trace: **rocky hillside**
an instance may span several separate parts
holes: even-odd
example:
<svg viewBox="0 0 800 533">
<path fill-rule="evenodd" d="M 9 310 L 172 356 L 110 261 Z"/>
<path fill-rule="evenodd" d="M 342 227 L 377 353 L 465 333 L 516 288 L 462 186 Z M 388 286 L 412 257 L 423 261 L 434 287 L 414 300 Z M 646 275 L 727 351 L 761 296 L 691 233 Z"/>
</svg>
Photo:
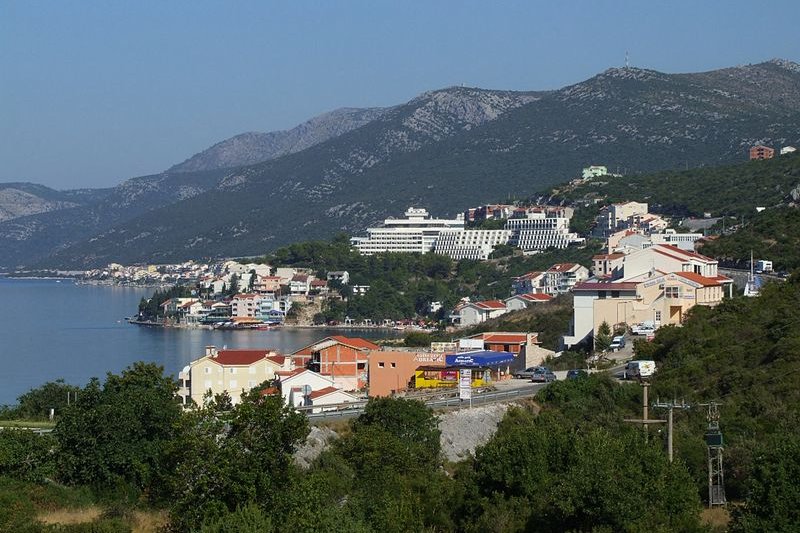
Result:
<svg viewBox="0 0 800 533">
<path fill-rule="evenodd" d="M 0 222 L 22 217 L 76 207 L 102 199 L 108 191 L 107 189 L 98 189 L 94 190 L 86 189 L 66 191 L 59 191 L 37 184 L 22 182 L 0 184 Z"/>
<path fill-rule="evenodd" d="M 123 223 L 106 224 L 97 235 L 63 248 L 46 259 L 41 246 L 38 257 L 24 252 L 31 242 L 19 240 L 17 263 L 39 262 L 43 265 L 75 266 L 140 260 L 169 261 L 197 257 L 259 254 L 288 242 L 329 236 L 338 231 L 357 232 L 389 215 L 399 215 L 409 204 L 424 206 L 438 214 L 453 214 L 472 204 L 526 196 L 573 177 L 587 164 L 602 164 L 629 175 L 667 169 L 708 166 L 745 160 L 747 146 L 759 142 L 775 146 L 800 143 L 800 73 L 795 63 L 775 61 L 698 74 L 666 74 L 644 69 L 610 69 L 586 81 L 556 91 L 525 93 L 456 87 L 426 93 L 405 104 L 390 108 L 365 125 L 295 153 L 253 165 L 223 171 L 216 183 L 207 183 L 208 189 L 176 203 L 150 209 Z M 192 173 L 171 173 L 164 176 L 164 187 L 171 188 L 177 175 L 191 181 Z M 10 241 L 8 227 L 0 222 L 0 250 Z M 31 224 L 31 216 L 14 222 Z"/>
<path fill-rule="evenodd" d="M 192 172 L 251 165 L 303 150 L 357 128 L 381 116 L 387 110 L 383 108 L 342 108 L 315 117 L 291 129 L 266 133 L 252 132 L 244 133 L 222 141 L 179 164 L 173 166 L 166 172 Z"/>
</svg>

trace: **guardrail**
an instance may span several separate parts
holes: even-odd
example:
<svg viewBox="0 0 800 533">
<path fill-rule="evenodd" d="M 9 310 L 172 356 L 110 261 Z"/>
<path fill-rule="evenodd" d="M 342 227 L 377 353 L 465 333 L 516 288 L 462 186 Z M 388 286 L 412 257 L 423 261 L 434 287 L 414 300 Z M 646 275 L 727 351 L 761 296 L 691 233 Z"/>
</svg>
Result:
<svg viewBox="0 0 800 533">
<path fill-rule="evenodd" d="M 473 395 L 472 400 L 462 400 L 456 395 L 430 400 L 423 403 L 433 409 L 450 410 L 459 409 L 508 401 L 535 396 L 546 384 L 542 384 L 538 386 L 527 387 L 503 391 L 492 391 Z M 366 402 L 353 402 L 345 404 L 335 404 L 323 406 L 310 406 L 297 408 L 306 413 L 310 423 L 315 423 L 332 420 L 342 420 L 357 417 L 363 413 Z M 324 410 L 335 406 L 344 406 L 344 408 Z M 315 413 L 311 411 L 315 409 L 324 409 L 320 412 Z"/>
</svg>

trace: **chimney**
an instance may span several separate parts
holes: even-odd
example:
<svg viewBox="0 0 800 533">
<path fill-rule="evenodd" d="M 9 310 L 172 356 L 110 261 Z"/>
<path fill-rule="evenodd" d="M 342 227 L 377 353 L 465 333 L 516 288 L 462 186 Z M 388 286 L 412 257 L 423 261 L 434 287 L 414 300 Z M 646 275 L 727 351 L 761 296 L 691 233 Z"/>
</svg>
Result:
<svg viewBox="0 0 800 533">
<path fill-rule="evenodd" d="M 213 358 L 217 357 L 218 353 L 216 347 L 212 345 L 207 345 L 205 348 L 205 355 Z"/>
</svg>

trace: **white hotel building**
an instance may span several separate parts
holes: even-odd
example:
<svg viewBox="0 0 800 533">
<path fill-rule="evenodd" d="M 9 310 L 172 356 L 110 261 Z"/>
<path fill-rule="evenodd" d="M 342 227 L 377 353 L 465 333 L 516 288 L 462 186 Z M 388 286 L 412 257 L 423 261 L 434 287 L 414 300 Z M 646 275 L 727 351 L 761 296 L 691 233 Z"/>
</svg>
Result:
<svg viewBox="0 0 800 533">
<path fill-rule="evenodd" d="M 351 239 L 351 244 L 363 255 L 371 255 L 377 253 L 386 252 L 428 253 L 434 251 L 435 244 L 441 232 L 450 229 L 463 230 L 465 226 L 463 215 L 459 214 L 456 219 L 435 219 L 430 217 L 426 209 L 413 207 L 406 210 L 404 219 L 398 219 L 390 218 L 385 220 L 383 227 L 367 229 L 368 237 L 355 237 Z"/>
<path fill-rule="evenodd" d="M 485 230 L 479 229 L 465 229 L 463 214 L 454 219 L 431 219 L 425 209 L 409 208 L 404 219 L 386 218 L 383 227 L 367 228 L 368 237 L 353 237 L 350 242 L 363 256 L 382 252 L 435 253 L 448 256 L 455 260 L 469 259 L 476 260 L 486 260 L 497 245 L 509 244 L 527 252 L 557 248 L 565 248 L 571 244 L 581 243 L 585 240 L 569 230 L 570 210 L 560 208 L 519 210 L 513 217 L 508 219 L 504 229 Z"/>
</svg>

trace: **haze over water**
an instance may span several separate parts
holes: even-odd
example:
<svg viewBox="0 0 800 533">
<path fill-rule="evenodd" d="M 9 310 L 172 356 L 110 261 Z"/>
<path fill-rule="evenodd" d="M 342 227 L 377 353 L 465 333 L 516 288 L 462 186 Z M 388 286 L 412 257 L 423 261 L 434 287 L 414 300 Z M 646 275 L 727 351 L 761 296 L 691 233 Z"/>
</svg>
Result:
<svg viewBox="0 0 800 533">
<path fill-rule="evenodd" d="M 135 314 L 140 298 L 151 295 L 152 289 L 76 285 L 70 280 L 10 280 L 0 279 L 0 404 L 14 404 L 19 395 L 46 382 L 62 378 L 68 383 L 84 386 L 92 376 L 104 379 L 106 372 L 117 373 L 136 361 L 156 362 L 174 375 L 190 361 L 202 355 L 204 346 L 211 344 L 230 348 L 271 347 L 281 351 L 290 351 L 309 344 L 331 333 L 321 329 L 281 329 L 269 331 L 225 331 L 168 329 L 139 327 L 128 324 L 123 318 Z M 377 338 L 388 334 L 384 331 L 361 331 L 358 336 Z"/>
</svg>

